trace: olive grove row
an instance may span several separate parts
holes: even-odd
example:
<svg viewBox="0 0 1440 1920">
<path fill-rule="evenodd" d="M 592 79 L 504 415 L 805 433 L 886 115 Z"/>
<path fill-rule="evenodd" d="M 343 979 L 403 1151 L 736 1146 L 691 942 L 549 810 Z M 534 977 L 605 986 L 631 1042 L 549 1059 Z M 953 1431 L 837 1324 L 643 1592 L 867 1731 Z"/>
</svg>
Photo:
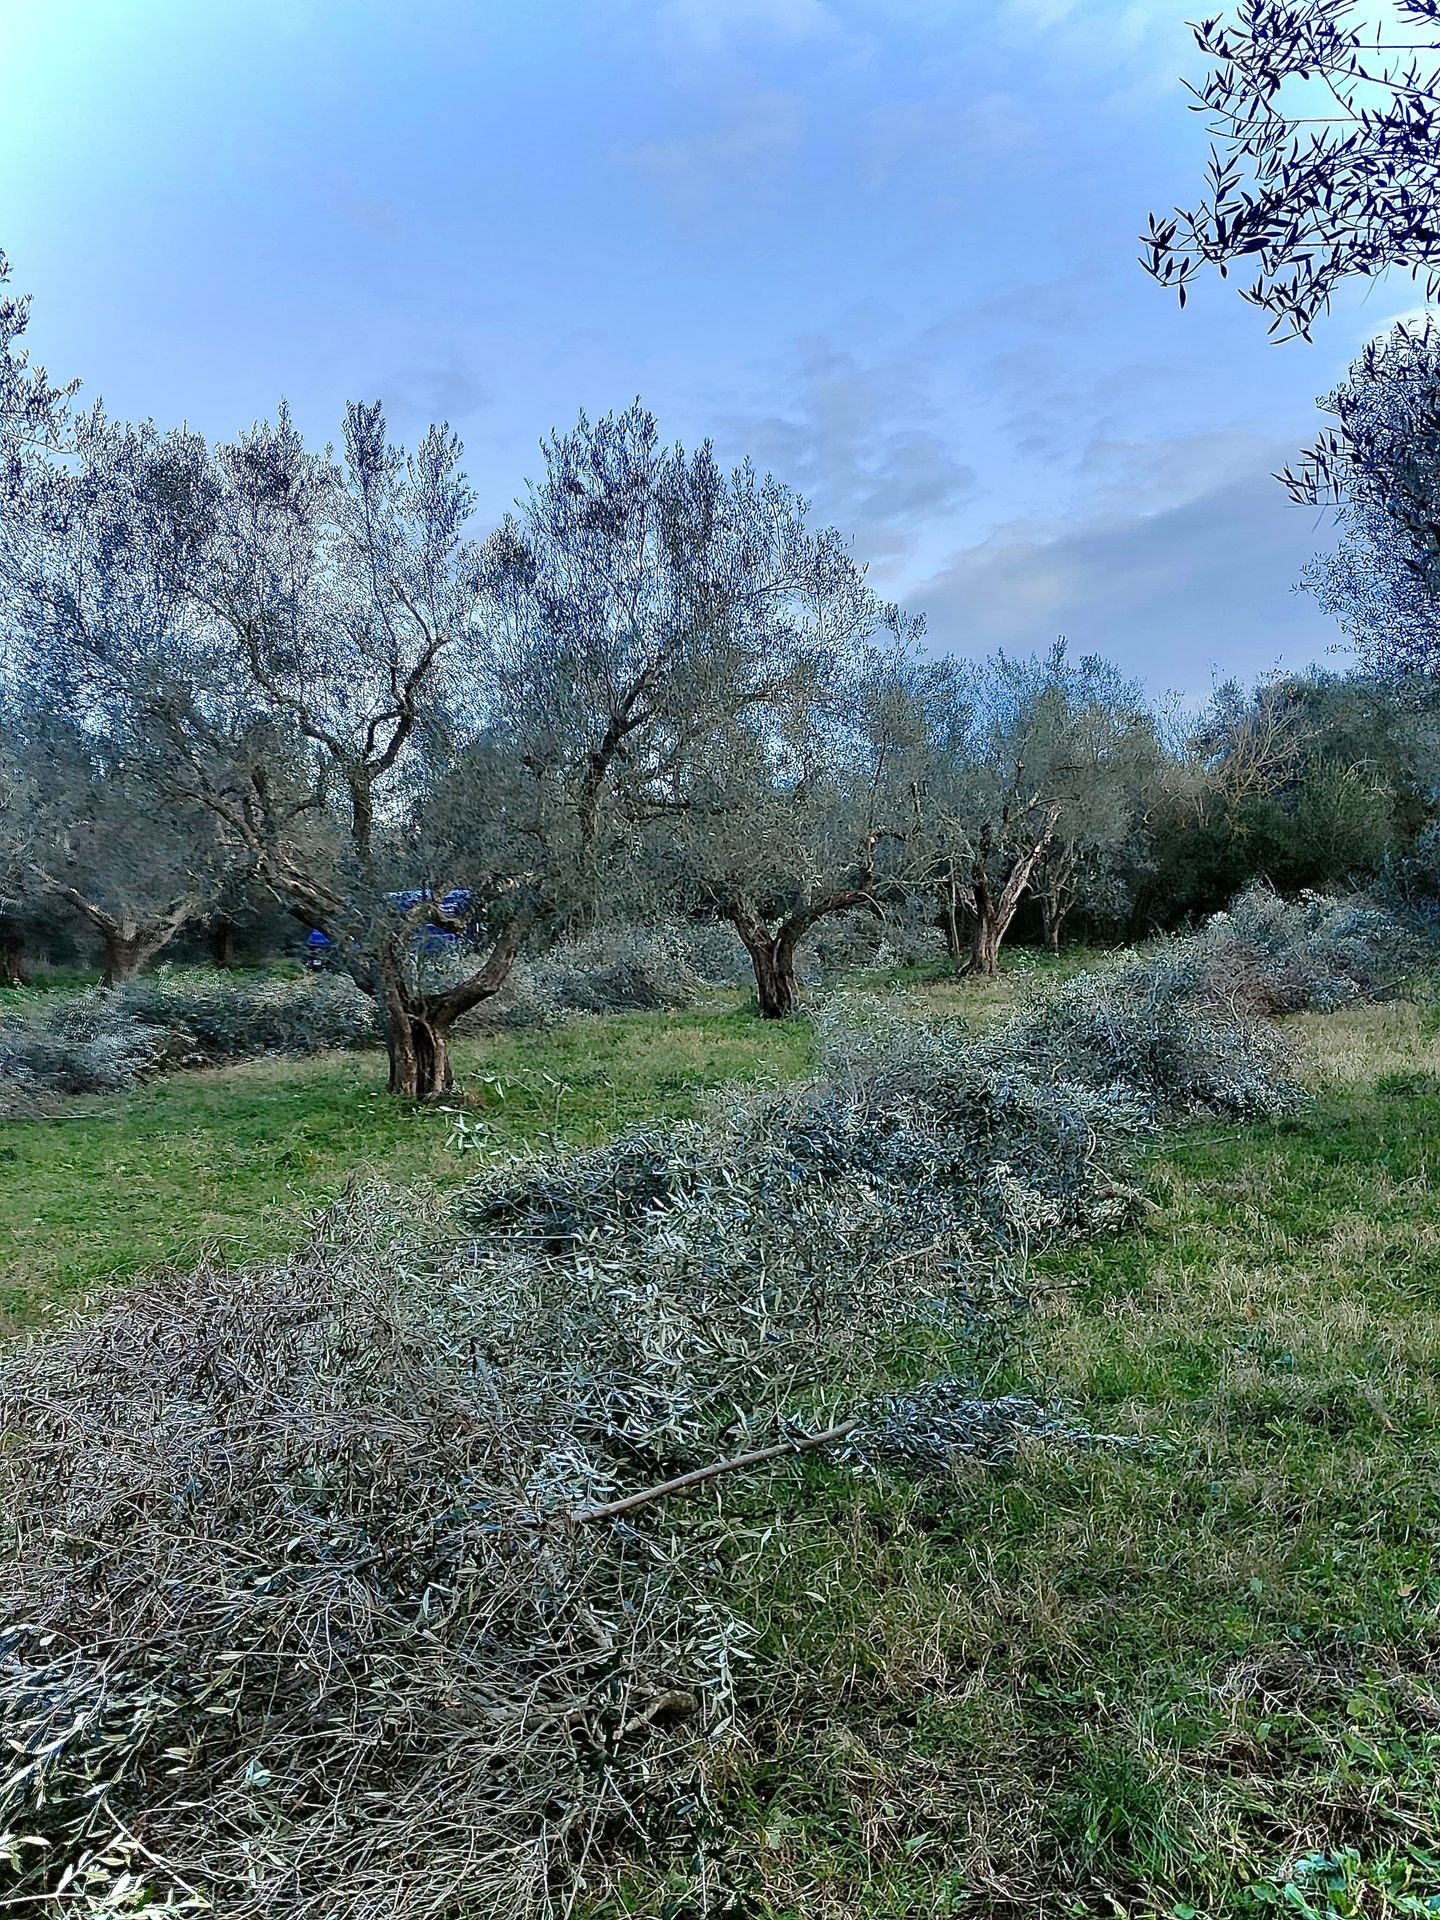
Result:
<svg viewBox="0 0 1440 1920">
<path fill-rule="evenodd" d="M 729 921 L 749 952 L 763 1016 L 795 1011 L 797 954 L 818 923 L 838 914 L 923 915 L 959 966 L 988 975 L 1024 902 L 1053 945 L 1074 908 L 1093 924 L 1173 920 L 1226 895 L 1262 866 L 1315 885 L 1376 866 L 1424 834 L 1429 748 L 1424 726 L 1365 681 L 1272 682 L 1251 696 L 1224 689 L 1200 724 L 1179 725 L 1112 666 L 1056 648 L 1027 661 L 958 659 L 875 591 L 838 531 L 812 526 L 804 502 L 778 479 L 667 443 L 641 403 L 546 441 L 541 472 L 513 514 L 481 538 L 457 439 L 440 425 L 408 451 L 392 446 L 379 406 L 350 405 L 339 451 L 308 447 L 285 409 L 227 445 L 86 409 L 26 359 L 24 301 L 0 308 L 0 660 L 0 907 L 12 977 L 22 973 L 24 931 L 63 911 L 102 945 L 107 982 L 120 984 L 189 927 L 256 893 L 316 932 L 381 1013 L 394 1092 L 425 1096 L 451 1083 L 447 1044 L 456 1022 L 502 988 L 521 949 L 605 919 L 684 915 Z M 450 940 L 446 968 L 426 967 L 426 930 Z"/>
</svg>

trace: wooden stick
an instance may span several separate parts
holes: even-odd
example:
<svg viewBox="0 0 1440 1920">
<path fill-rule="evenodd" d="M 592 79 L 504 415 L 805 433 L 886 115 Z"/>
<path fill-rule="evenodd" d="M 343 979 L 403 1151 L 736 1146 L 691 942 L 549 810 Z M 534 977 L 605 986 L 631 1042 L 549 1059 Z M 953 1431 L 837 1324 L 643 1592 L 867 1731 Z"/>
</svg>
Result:
<svg viewBox="0 0 1440 1920">
<path fill-rule="evenodd" d="M 697 1469 L 655 1486 L 608 1503 L 580 1510 L 569 1517 L 577 1524 L 586 1524 L 627 1514 L 672 1494 L 681 1492 L 726 1474 L 758 1466 L 789 1455 L 803 1453 L 831 1444 L 848 1436 L 859 1425 L 860 1415 L 852 1415 L 837 1425 L 821 1432 L 781 1442 Z"/>
</svg>

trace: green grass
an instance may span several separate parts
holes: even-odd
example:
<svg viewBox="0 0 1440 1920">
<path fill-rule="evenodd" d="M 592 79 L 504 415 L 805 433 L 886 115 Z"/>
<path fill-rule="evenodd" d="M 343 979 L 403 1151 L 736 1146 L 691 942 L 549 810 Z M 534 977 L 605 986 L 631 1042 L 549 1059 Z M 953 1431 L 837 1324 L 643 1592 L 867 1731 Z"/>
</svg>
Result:
<svg viewBox="0 0 1440 1920">
<path fill-rule="evenodd" d="M 1037 1262 L 1040 1307 L 986 1389 L 1030 1391 L 1142 1446 L 1030 1450 L 1005 1469 L 965 1468 L 943 1483 L 859 1482 L 817 1459 L 742 1483 L 687 1511 L 698 1566 L 757 1634 L 741 1676 L 743 1741 L 725 1757 L 710 1795 L 583 1911 L 592 1920 L 690 1920 L 726 1912 L 758 1920 L 868 1920 L 937 1914 L 1246 1920 L 1276 1912 L 1343 1920 L 1440 1912 L 1440 1045 L 1432 1012 L 1396 1005 L 1296 1021 L 1317 1096 L 1295 1119 L 1241 1129 L 1193 1128 L 1153 1151 L 1143 1172 L 1149 1209 L 1141 1231 Z M 0 1143 L 2 1303 L 17 1323 L 88 1286 L 220 1242 L 246 1258 L 294 1245 L 307 1215 L 360 1169 L 425 1189 L 465 1176 L 450 1116 L 389 1101 L 378 1055 L 343 1055 L 176 1076 L 125 1097 L 77 1103 L 72 1118 L 9 1127 Z M 459 1062 L 473 1095 L 463 1117 L 493 1146 L 599 1138 L 634 1120 L 690 1113 L 702 1088 L 805 1069 L 810 1033 L 722 1009 L 577 1022 L 553 1034 L 464 1043 Z M 936 984 L 931 992 L 986 1019 L 1005 1009 L 1008 989 Z"/>
<path fill-rule="evenodd" d="M 0 1017 L 13 1012 L 20 1012 L 33 1005 L 37 995 L 56 993 L 76 993 L 97 987 L 102 979 L 99 971 L 74 968 L 39 968 L 33 974 L 25 987 L 0 986 Z"/>
<path fill-rule="evenodd" d="M 203 1245 L 219 1244 L 237 1259 L 275 1255 L 298 1242 L 308 1215 L 336 1195 L 352 1174 L 369 1172 L 403 1185 L 445 1186 L 466 1175 L 471 1162 L 453 1143 L 455 1113 L 396 1102 L 384 1092 L 384 1055 L 344 1052 L 308 1060 L 271 1060 L 165 1077 L 131 1093 L 76 1101 L 64 1117 L 8 1124 L 0 1135 L 0 1334 L 104 1281 L 128 1278 L 150 1265 L 191 1260 Z M 460 1041 L 454 1052 L 466 1094 L 462 1117 L 483 1145 L 515 1147 L 551 1138 L 589 1142 L 639 1120 L 689 1115 L 702 1091 L 734 1080 L 790 1076 L 809 1064 L 811 1035 L 802 1023 L 763 1023 L 729 1005 L 673 1015 L 632 1015 L 576 1021 L 554 1032 Z"/>
<path fill-rule="evenodd" d="M 788 1920 L 927 1914 L 1152 1916 L 1393 1915 L 1440 1911 L 1440 1190 L 1440 1061 L 1431 1020 L 1414 1008 L 1382 1008 L 1299 1023 L 1320 1092 L 1312 1108 L 1284 1124 L 1182 1134 L 1154 1155 L 1147 1172 L 1152 1214 L 1142 1233 L 1047 1258 L 1035 1274 L 1044 1306 L 993 1385 L 1070 1402 L 1096 1430 L 1144 1438 L 1141 1449 L 1035 1450 L 1004 1470 L 971 1468 L 940 1485 L 863 1485 L 819 1464 L 731 1494 L 715 1547 L 728 1571 L 727 1598 L 760 1632 L 745 1682 L 748 1737 L 706 1817 L 674 1853 L 635 1870 L 595 1915 L 697 1916 L 708 1908 Z"/>
</svg>

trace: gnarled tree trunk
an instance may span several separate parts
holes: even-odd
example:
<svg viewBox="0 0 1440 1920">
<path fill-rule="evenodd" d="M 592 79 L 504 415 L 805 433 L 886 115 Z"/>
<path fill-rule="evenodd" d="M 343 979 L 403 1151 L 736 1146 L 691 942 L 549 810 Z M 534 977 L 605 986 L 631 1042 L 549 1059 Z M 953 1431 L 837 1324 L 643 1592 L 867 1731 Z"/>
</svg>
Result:
<svg viewBox="0 0 1440 1920">
<path fill-rule="evenodd" d="M 91 916 L 101 936 L 103 951 L 103 985 L 108 988 L 114 988 L 124 984 L 144 969 L 174 938 L 189 917 L 188 907 L 176 917 L 172 915 L 160 920 L 141 923 L 104 920 Z"/>
<path fill-rule="evenodd" d="M 1061 809 L 1057 804 L 1047 811 L 1039 834 L 1015 853 L 998 893 L 992 888 L 987 864 L 994 848 L 987 829 L 980 837 L 972 866 L 969 909 L 973 919 L 970 955 L 965 972 L 982 977 L 994 977 L 998 972 L 998 954 L 1028 886 L 1035 867 L 1048 849 Z"/>
<path fill-rule="evenodd" d="M 449 1058 L 449 1027 L 437 1023 L 433 1010 L 425 1008 L 423 995 L 418 1006 L 407 1005 L 402 994 L 392 993 L 386 996 L 386 1035 L 390 1093 L 418 1100 L 437 1098 L 453 1089 L 455 1082 Z"/>
<path fill-rule="evenodd" d="M 131 979 L 173 940 L 195 913 L 195 902 L 189 899 L 178 901 L 164 911 L 146 919 L 115 915 L 37 867 L 35 871 L 53 897 L 69 903 L 89 921 L 101 938 L 103 953 L 103 986 L 114 989 Z"/>
<path fill-rule="evenodd" d="M 792 1017 L 799 1011 L 800 998 L 796 965 L 796 943 L 762 931 L 758 937 L 748 937 L 742 932 L 741 937 L 750 956 L 755 977 L 758 1009 L 763 1019 L 780 1019 Z"/>
<path fill-rule="evenodd" d="M 869 889 L 847 889 L 825 896 L 791 912 L 773 928 L 745 897 L 731 897 L 723 912 L 735 928 L 750 957 L 755 976 L 758 1011 L 763 1019 L 792 1018 L 801 1008 L 796 964 L 799 944 L 808 930 L 822 918 L 862 905 L 877 913 L 879 909 Z"/>
<path fill-rule="evenodd" d="M 437 993 L 418 992 L 408 985 L 399 966 L 394 967 L 380 997 L 384 1013 L 389 1071 L 388 1090 L 394 1095 L 417 1100 L 435 1099 L 453 1090 L 456 1084 L 449 1053 L 450 1037 L 459 1018 L 502 989 L 533 923 L 530 917 L 520 917 L 497 939 L 482 964 L 461 984 Z"/>
</svg>

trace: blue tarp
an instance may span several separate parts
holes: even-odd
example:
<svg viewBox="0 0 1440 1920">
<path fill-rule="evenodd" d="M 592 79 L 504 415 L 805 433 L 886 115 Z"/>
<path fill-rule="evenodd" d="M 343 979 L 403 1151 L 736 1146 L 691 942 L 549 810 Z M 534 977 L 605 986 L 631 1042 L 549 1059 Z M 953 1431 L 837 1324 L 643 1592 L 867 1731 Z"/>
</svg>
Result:
<svg viewBox="0 0 1440 1920">
<path fill-rule="evenodd" d="M 414 941 L 420 952 L 435 953 L 460 944 L 463 936 L 422 921 L 414 930 Z M 472 905 L 474 895 L 470 889 L 454 888 L 439 896 L 438 905 L 447 917 L 460 919 Z M 387 903 L 404 913 L 409 913 L 433 897 L 427 889 L 390 892 L 384 896 Z M 312 958 L 320 956 L 333 945 L 332 938 L 319 929 L 312 929 L 305 942 L 307 952 Z M 467 937 L 474 937 L 478 930 L 473 924 L 467 930 Z"/>
</svg>

